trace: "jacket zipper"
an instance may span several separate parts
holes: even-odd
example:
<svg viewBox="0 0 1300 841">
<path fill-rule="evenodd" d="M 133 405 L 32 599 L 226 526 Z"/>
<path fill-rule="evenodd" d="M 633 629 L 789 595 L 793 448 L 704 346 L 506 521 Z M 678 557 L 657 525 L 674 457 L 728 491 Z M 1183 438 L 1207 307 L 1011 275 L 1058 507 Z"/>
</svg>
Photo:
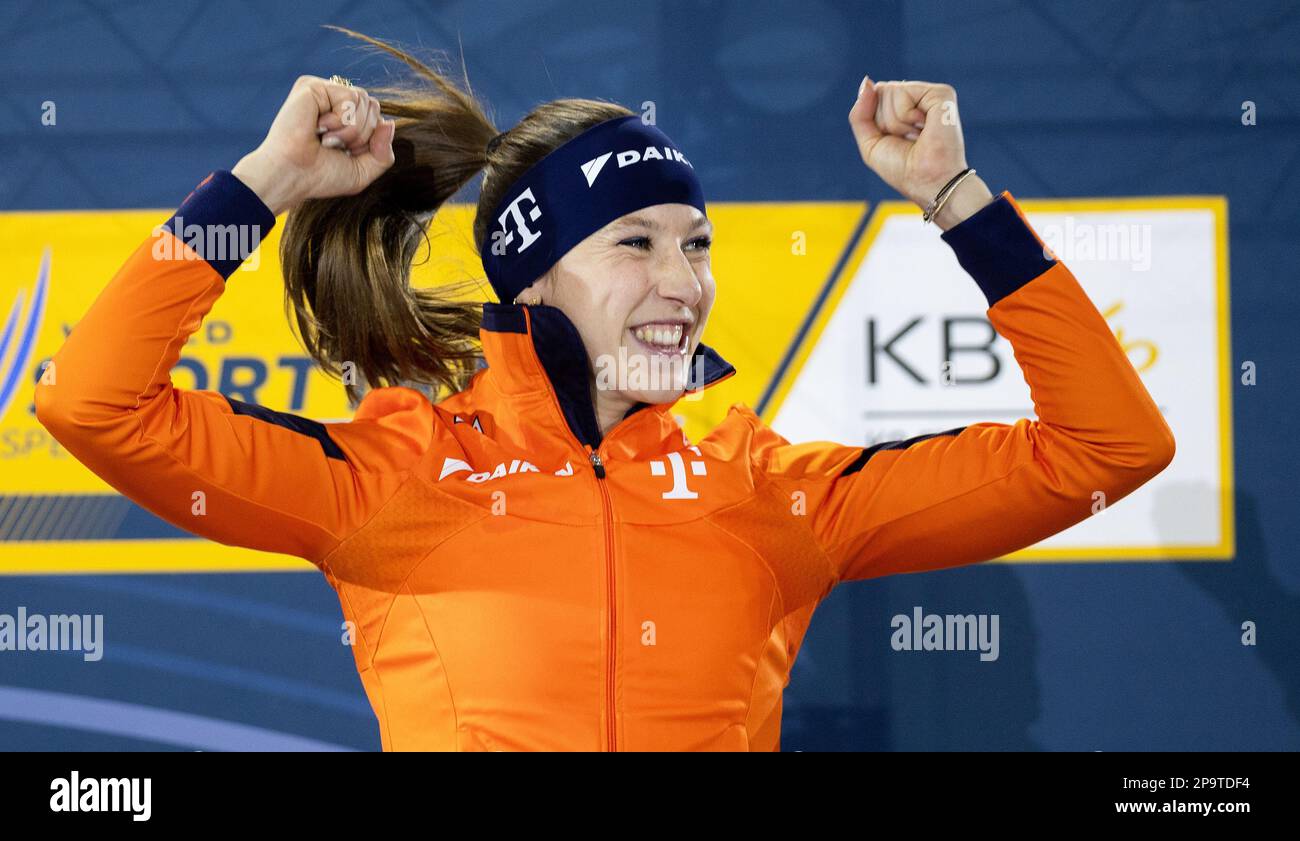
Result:
<svg viewBox="0 0 1300 841">
<path fill-rule="evenodd" d="M 607 577 L 607 603 L 609 611 L 608 633 L 610 642 L 607 660 L 607 738 L 610 751 L 616 751 L 615 700 L 614 670 L 616 647 L 616 628 L 612 520 L 612 506 L 605 481 L 606 471 L 601 458 L 594 448 L 581 442 L 567 421 L 553 386 L 547 390 L 561 423 L 570 439 L 581 450 L 586 449 L 601 495 L 605 518 L 606 565 Z M 524 310 L 531 350 L 532 334 L 531 318 L 525 305 Z M 533 349 L 534 357 L 540 367 L 542 362 Z"/>
<path fill-rule="evenodd" d="M 607 719 L 607 739 L 610 751 L 617 751 L 617 734 L 615 708 L 616 700 L 615 679 L 617 640 L 616 588 L 612 521 L 612 505 L 606 479 L 605 465 L 596 449 L 581 442 L 564 421 L 564 413 L 553 390 L 551 390 L 552 401 L 572 442 L 587 450 L 601 496 L 604 513 L 606 554 L 608 625 L 609 647 L 607 662 L 606 703 L 608 708 Z M 608 440 L 622 422 L 603 437 Z M 720 382 L 728 376 L 714 382 Z"/>
<path fill-rule="evenodd" d="M 605 482 L 606 473 L 604 465 L 598 452 L 593 449 L 590 453 L 590 459 L 601 495 L 604 513 L 607 583 L 607 602 L 609 619 L 608 630 L 609 642 L 607 664 L 607 704 L 608 708 L 607 721 L 609 751 L 617 751 L 615 707 L 616 700 L 615 689 L 615 677 L 617 642 L 616 592 L 612 520 L 612 507 L 607 486 Z"/>
<path fill-rule="evenodd" d="M 595 448 L 583 444 L 568 423 L 562 406 L 552 384 L 547 390 L 561 423 L 572 442 L 587 450 L 601 495 L 605 518 L 607 585 L 609 650 L 607 664 L 608 743 L 611 751 L 617 751 L 615 707 L 615 670 L 617 647 L 616 596 L 612 517 L 612 504 L 605 480 L 606 472 L 604 464 Z M 539 367 L 543 367 L 535 348 L 532 320 L 528 307 L 523 307 L 530 350 Z M 700 390 L 729 378 L 735 374 L 734 370 L 724 376 L 700 386 Z M 607 441 L 628 418 L 623 418 L 603 438 Z"/>
</svg>

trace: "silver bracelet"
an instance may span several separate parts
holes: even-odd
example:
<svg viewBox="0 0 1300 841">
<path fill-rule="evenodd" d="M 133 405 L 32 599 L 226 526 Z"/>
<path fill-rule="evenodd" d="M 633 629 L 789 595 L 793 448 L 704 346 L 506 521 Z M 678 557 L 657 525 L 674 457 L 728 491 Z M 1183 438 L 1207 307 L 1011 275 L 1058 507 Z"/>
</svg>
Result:
<svg viewBox="0 0 1300 841">
<path fill-rule="evenodd" d="M 935 198 L 925 210 L 922 218 L 923 224 L 931 222 L 960 184 L 968 177 L 976 173 L 976 169 L 968 167 L 948 182 L 939 192 Z"/>
</svg>

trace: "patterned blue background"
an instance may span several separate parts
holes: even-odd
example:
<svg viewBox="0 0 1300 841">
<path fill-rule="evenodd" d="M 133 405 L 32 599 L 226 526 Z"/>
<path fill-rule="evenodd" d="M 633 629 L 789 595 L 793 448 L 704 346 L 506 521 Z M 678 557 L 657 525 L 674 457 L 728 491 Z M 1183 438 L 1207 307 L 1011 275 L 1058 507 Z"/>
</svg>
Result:
<svg viewBox="0 0 1300 841">
<path fill-rule="evenodd" d="M 318 24 L 335 23 L 410 45 L 463 50 L 471 79 L 506 128 L 538 101 L 561 96 L 607 97 L 634 107 L 653 99 L 661 126 L 690 153 L 711 200 L 884 199 L 890 192 L 860 163 L 845 120 L 861 77 L 947 80 L 959 90 L 969 158 L 990 185 L 1025 197 L 1226 194 L 1231 217 L 1232 362 L 1255 361 L 1260 384 L 1234 387 L 1238 554 L 1235 563 L 996 565 L 849 585 L 838 589 L 816 615 L 787 693 L 783 749 L 1300 749 L 1298 512 L 1294 330 L 1299 320 L 1300 142 L 1300 6 L 1293 2 L 851 2 L 844 0 L 669 2 L 427 2 L 392 0 L 93 2 L 0 0 L 0 131 L 7 153 L 0 175 L 0 209 L 172 207 L 211 169 L 227 168 L 257 143 L 296 75 L 340 73 L 373 84 L 381 65 Z M 0 749 L 378 748 L 377 730 L 348 651 L 338 643 L 340 610 L 326 582 L 316 574 L 0 577 L 0 612 L 103 613 L 109 638 L 103 662 L 85 665 L 77 654 L 0 654 Z M 999 613 L 1002 656 L 984 664 L 972 653 L 895 654 L 888 648 L 889 618 L 917 605 L 936 613 Z M 40 102 L 58 102 L 58 131 L 39 126 Z M 1258 622 L 1258 647 L 1238 642 L 1243 620 Z M 1242 101 L 1257 103 L 1258 126 L 1241 126 Z"/>
</svg>

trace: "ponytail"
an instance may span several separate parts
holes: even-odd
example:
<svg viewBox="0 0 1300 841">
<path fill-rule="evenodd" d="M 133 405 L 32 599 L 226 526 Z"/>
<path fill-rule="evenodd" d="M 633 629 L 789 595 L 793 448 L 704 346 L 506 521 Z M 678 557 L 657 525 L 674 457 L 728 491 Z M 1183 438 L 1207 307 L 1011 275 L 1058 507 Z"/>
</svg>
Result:
<svg viewBox="0 0 1300 841">
<path fill-rule="evenodd" d="M 480 284 L 470 281 L 428 288 L 411 287 L 409 273 L 420 247 L 428 244 L 427 228 L 435 213 L 486 166 L 474 227 L 475 246 L 485 248 L 491 212 L 512 182 L 552 150 L 598 122 L 633 113 L 621 105 L 593 100 L 569 99 L 543 103 L 502 137 L 473 93 L 408 53 L 377 39 L 336 27 L 402 61 L 415 73 L 416 85 L 368 88 L 385 117 L 395 118 L 394 165 L 358 195 L 306 201 L 288 213 L 280 246 L 287 310 L 309 355 L 328 373 L 343 380 L 349 399 L 356 404 L 367 387 L 404 384 L 424 389 L 431 397 L 464 389 L 479 366 Z"/>
</svg>

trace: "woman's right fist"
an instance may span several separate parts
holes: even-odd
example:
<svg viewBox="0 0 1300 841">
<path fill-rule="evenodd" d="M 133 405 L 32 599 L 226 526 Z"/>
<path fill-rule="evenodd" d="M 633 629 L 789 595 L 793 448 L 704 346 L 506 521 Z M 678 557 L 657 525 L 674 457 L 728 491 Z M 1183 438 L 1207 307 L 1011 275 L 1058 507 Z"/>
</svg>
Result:
<svg viewBox="0 0 1300 841">
<path fill-rule="evenodd" d="M 253 190 L 277 216 L 307 199 L 351 195 L 361 192 L 392 165 L 395 121 L 381 117 L 380 104 L 361 88 L 339 84 L 313 76 L 299 76 L 261 144 L 237 163 L 231 172 Z"/>
</svg>

